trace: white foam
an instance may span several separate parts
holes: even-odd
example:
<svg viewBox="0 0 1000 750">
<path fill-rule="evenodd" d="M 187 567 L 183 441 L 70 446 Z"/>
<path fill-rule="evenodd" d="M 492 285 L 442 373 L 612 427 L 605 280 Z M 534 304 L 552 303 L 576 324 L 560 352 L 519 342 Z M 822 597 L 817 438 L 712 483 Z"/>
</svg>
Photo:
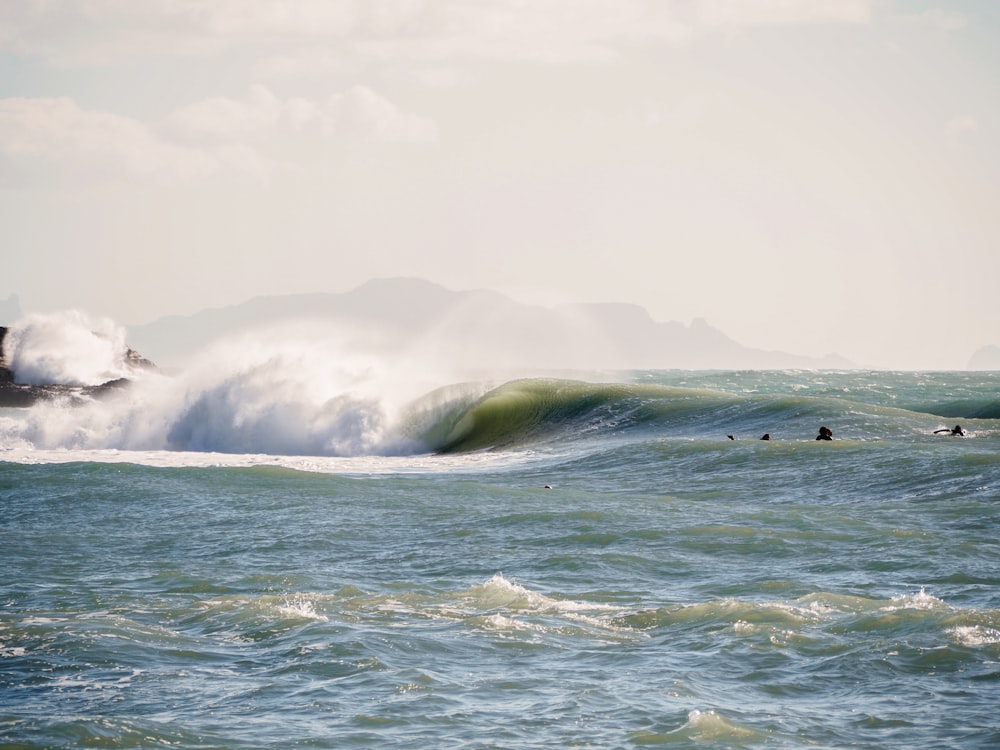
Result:
<svg viewBox="0 0 1000 750">
<path fill-rule="evenodd" d="M 197 355 L 185 370 L 170 376 L 147 370 L 130 370 L 122 364 L 125 350 L 124 331 L 109 321 L 91 321 L 78 313 L 25 319 L 11 329 L 5 346 L 20 383 L 94 385 L 127 376 L 133 381 L 128 389 L 102 395 L 101 400 L 70 408 L 62 403 L 39 403 L 30 409 L 6 410 L 0 418 L 0 443 L 5 449 L 152 450 L 317 456 L 410 455 L 428 451 L 418 437 L 459 394 L 450 392 L 427 399 L 421 398 L 454 380 L 443 362 L 428 363 L 412 353 L 380 354 L 359 350 L 353 341 L 323 326 L 297 325 L 253 332 L 216 344 Z"/>
<path fill-rule="evenodd" d="M 550 629 L 538 624 L 519 620 L 511 616 L 504 615 L 497 613 L 493 613 L 482 620 L 485 627 L 490 630 L 498 632 L 517 631 L 546 632 Z"/>
<path fill-rule="evenodd" d="M 502 573 L 497 573 L 483 584 L 484 590 L 491 599 L 495 599 L 498 594 L 505 599 L 505 604 L 510 607 L 535 611 L 539 612 L 554 611 L 566 613 L 577 613 L 596 610 L 611 611 L 616 609 L 609 605 L 571 600 L 562 600 L 550 598 L 505 578 Z"/>
<path fill-rule="evenodd" d="M 125 463 L 162 468 L 230 468 L 275 467 L 315 473 L 347 475 L 420 474 L 446 471 L 451 473 L 478 472 L 488 468 L 492 469 L 543 461 L 545 457 L 529 454 L 506 454 L 484 453 L 445 455 L 421 454 L 407 456 L 301 456 L 254 453 L 228 453 L 160 450 L 132 450 L 60 448 L 39 450 L 29 444 L 20 443 L 6 447 L 0 454 L 0 459 L 7 462 L 38 465 L 76 462 Z"/>
<path fill-rule="evenodd" d="M 96 385 L 127 376 L 130 371 L 125 358 L 127 349 L 124 329 L 108 319 L 92 317 L 78 311 L 66 311 L 57 313 L 29 315 L 11 326 L 4 342 L 4 353 L 17 383 L 33 385 L 53 384 L 83 386 Z"/>
<path fill-rule="evenodd" d="M 734 740 L 754 738 L 759 734 L 752 729 L 738 725 L 728 720 L 713 710 L 704 711 L 695 709 L 688 713 L 687 722 L 681 730 L 688 730 L 692 739 L 703 740 L 720 740 L 727 739 Z"/>
<path fill-rule="evenodd" d="M 958 644 L 970 647 L 976 647 L 990 645 L 1000 644 L 1000 630 L 994 628 L 977 626 L 957 626 L 949 628 L 946 631 Z"/>
<path fill-rule="evenodd" d="M 546 632 L 560 631 L 568 625 L 613 634 L 616 639 L 622 633 L 631 639 L 638 634 L 633 628 L 618 624 L 609 617 L 609 613 L 619 613 L 619 609 L 608 604 L 571 600 L 563 600 L 547 597 L 508 579 L 501 573 L 497 573 L 483 584 L 473 589 L 477 608 L 500 609 L 504 612 L 493 612 L 488 619 L 488 624 L 503 629 L 518 628 Z M 525 620 L 532 617 L 555 618 L 545 625 Z"/>
<path fill-rule="evenodd" d="M 320 613 L 316 612 L 314 600 L 304 595 L 295 595 L 287 599 L 278 607 L 280 614 L 290 617 L 307 619 L 325 622 L 328 622 L 328 617 Z"/>
<path fill-rule="evenodd" d="M 65 618 L 54 618 L 39 616 L 31 616 L 24 618 L 21 622 L 22 625 L 30 626 L 41 625 L 47 625 L 66 622 Z"/>
<path fill-rule="evenodd" d="M 942 600 L 927 593 L 922 586 L 918 593 L 898 596 L 892 598 L 890 604 L 882 607 L 880 611 L 891 612 L 903 609 L 930 610 L 943 609 L 948 607 Z"/>
</svg>

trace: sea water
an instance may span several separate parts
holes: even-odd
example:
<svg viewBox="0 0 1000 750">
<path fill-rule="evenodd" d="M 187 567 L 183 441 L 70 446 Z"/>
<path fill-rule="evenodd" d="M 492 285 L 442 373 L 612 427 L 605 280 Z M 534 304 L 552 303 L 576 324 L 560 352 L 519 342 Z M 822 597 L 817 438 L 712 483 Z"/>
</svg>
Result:
<svg viewBox="0 0 1000 750">
<path fill-rule="evenodd" d="M 0 742 L 4 747 L 383 748 L 845 748 L 992 748 L 1000 742 L 1000 373 L 650 371 L 458 383 L 390 408 L 367 379 L 338 380 L 333 392 L 287 387 L 252 370 L 207 382 L 141 384 L 104 402 L 2 410 L 0 419 Z M 814 440 L 821 424 L 833 429 L 833 441 Z M 933 434 L 961 423 L 966 435 Z"/>
</svg>

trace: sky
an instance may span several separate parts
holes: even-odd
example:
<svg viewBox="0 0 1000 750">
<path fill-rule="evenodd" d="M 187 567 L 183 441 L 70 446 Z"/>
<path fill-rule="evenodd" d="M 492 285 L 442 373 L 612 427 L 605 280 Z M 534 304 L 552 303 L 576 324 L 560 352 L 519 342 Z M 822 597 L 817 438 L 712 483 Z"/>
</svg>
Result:
<svg viewBox="0 0 1000 750">
<path fill-rule="evenodd" d="M 495 289 L 528 304 L 623 302 L 641 305 L 658 321 L 702 319 L 746 346 L 818 357 L 835 352 L 867 368 L 962 369 L 977 349 L 1000 341 L 1000 3 L 989 0 L 90 0 L 0 0 L 0 299 L 15 293 L 26 313 L 78 309 L 130 326 L 268 295 L 348 291 L 373 278 L 413 276 L 456 290 Z"/>
</svg>

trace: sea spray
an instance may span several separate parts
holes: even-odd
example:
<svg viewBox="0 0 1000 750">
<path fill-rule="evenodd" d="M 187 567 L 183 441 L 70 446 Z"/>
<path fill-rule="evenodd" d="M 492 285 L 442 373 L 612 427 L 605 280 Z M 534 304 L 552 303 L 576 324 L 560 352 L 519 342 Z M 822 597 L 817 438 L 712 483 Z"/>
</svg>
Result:
<svg viewBox="0 0 1000 750">
<path fill-rule="evenodd" d="M 4 354 L 17 383 L 29 385 L 49 385 L 92 386 L 127 376 L 132 372 L 127 363 L 127 349 L 124 329 L 109 319 L 93 317 L 79 311 L 71 310 L 57 313 L 28 315 L 11 326 L 4 341 Z"/>
<path fill-rule="evenodd" d="M 28 443 L 37 448 L 164 450 L 328 456 L 402 455 L 429 450 L 419 437 L 427 430 L 422 419 L 436 419 L 441 394 L 416 406 L 413 401 L 451 378 L 442 362 L 430 364 L 413 355 L 386 356 L 361 351 L 345 337 L 323 328 L 303 324 L 253 331 L 206 348 L 181 372 L 171 375 L 153 371 L 134 373 L 131 387 L 101 400 L 69 409 L 58 403 L 39 405 L 17 418 L 0 419 L 0 437 L 7 445 Z M 67 340 L 83 325 L 76 318 L 63 318 L 25 329 L 30 335 L 18 338 L 19 350 L 28 361 L 50 361 L 31 349 L 34 342 Z M 59 375 L 61 382 L 87 382 L 99 371 L 89 358 L 75 357 L 58 362 L 59 372 L 36 365 L 33 372 L 44 379 Z M 124 337 L 119 333 L 114 340 L 118 349 L 124 350 Z"/>
<path fill-rule="evenodd" d="M 756 454 L 765 449 L 772 454 L 818 449 L 813 440 L 819 424 L 831 425 L 837 438 L 815 457 L 822 470 L 835 452 L 846 451 L 845 462 L 863 450 L 867 471 L 849 471 L 842 479 L 884 484 L 887 492 L 921 492 L 920 484 L 909 473 L 898 477 L 886 471 L 890 464 L 933 456 L 943 462 L 942 416 L 898 404 L 940 404 L 943 391 L 973 408 L 995 402 L 996 375 L 954 378 L 942 388 L 939 375 L 891 373 L 880 378 L 875 373 L 687 373 L 676 371 L 617 373 L 618 381 L 592 382 L 593 373 L 577 373 L 572 379 L 536 377 L 498 381 L 468 380 L 458 352 L 452 361 L 439 348 L 424 349 L 416 339 L 390 355 L 365 338 L 364 331 L 331 326 L 329 322 L 303 321 L 247 332 L 205 348 L 177 373 L 138 368 L 128 371 L 129 386 L 95 395 L 78 388 L 69 403 L 42 402 L 29 409 L 5 409 L 0 415 L 0 449 L 161 451 L 327 457 L 400 456 L 423 454 L 566 452 L 578 444 L 599 443 L 603 449 L 587 458 L 591 465 L 616 466 L 627 456 L 633 471 L 655 471 L 666 458 L 681 467 L 699 468 L 702 481 L 710 481 L 714 470 L 740 470 L 773 481 L 777 478 Z M 28 345 L 82 336 L 85 341 L 96 338 L 77 316 L 52 317 L 18 340 L 18 356 L 48 362 Z M 82 384 L 117 372 L 93 368 L 91 358 L 64 358 L 46 371 L 48 377 Z M 970 441 L 989 439 L 995 431 L 994 419 L 961 419 Z M 964 453 L 960 459 L 973 465 L 991 466 L 995 453 L 979 451 Z M 118 329 L 99 341 L 116 342 L 110 351 L 123 351 L 124 342 Z M 629 446 L 639 443 L 648 449 L 637 455 Z M 772 436 L 765 446 L 757 443 L 762 433 Z M 892 446 L 909 445 L 901 458 Z M 951 470 L 946 460 L 937 470 Z"/>
</svg>

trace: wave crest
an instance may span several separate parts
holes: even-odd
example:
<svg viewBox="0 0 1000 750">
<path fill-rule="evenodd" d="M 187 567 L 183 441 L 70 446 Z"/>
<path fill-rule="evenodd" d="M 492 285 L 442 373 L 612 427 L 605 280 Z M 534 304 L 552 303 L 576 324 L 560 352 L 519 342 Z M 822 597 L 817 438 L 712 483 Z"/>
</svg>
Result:
<svg viewBox="0 0 1000 750">
<path fill-rule="evenodd" d="M 185 371 L 172 375 L 152 371 L 131 373 L 132 387 L 72 409 L 57 403 L 40 404 L 16 415 L 9 413 L 0 420 L 0 441 L 14 445 L 28 443 L 36 448 L 155 450 L 328 456 L 405 455 L 429 450 L 419 436 L 428 430 L 425 419 L 438 419 L 433 400 L 415 408 L 417 397 L 446 376 L 416 359 L 378 357 L 353 351 L 335 336 L 278 330 L 257 333 L 207 349 Z"/>
</svg>

